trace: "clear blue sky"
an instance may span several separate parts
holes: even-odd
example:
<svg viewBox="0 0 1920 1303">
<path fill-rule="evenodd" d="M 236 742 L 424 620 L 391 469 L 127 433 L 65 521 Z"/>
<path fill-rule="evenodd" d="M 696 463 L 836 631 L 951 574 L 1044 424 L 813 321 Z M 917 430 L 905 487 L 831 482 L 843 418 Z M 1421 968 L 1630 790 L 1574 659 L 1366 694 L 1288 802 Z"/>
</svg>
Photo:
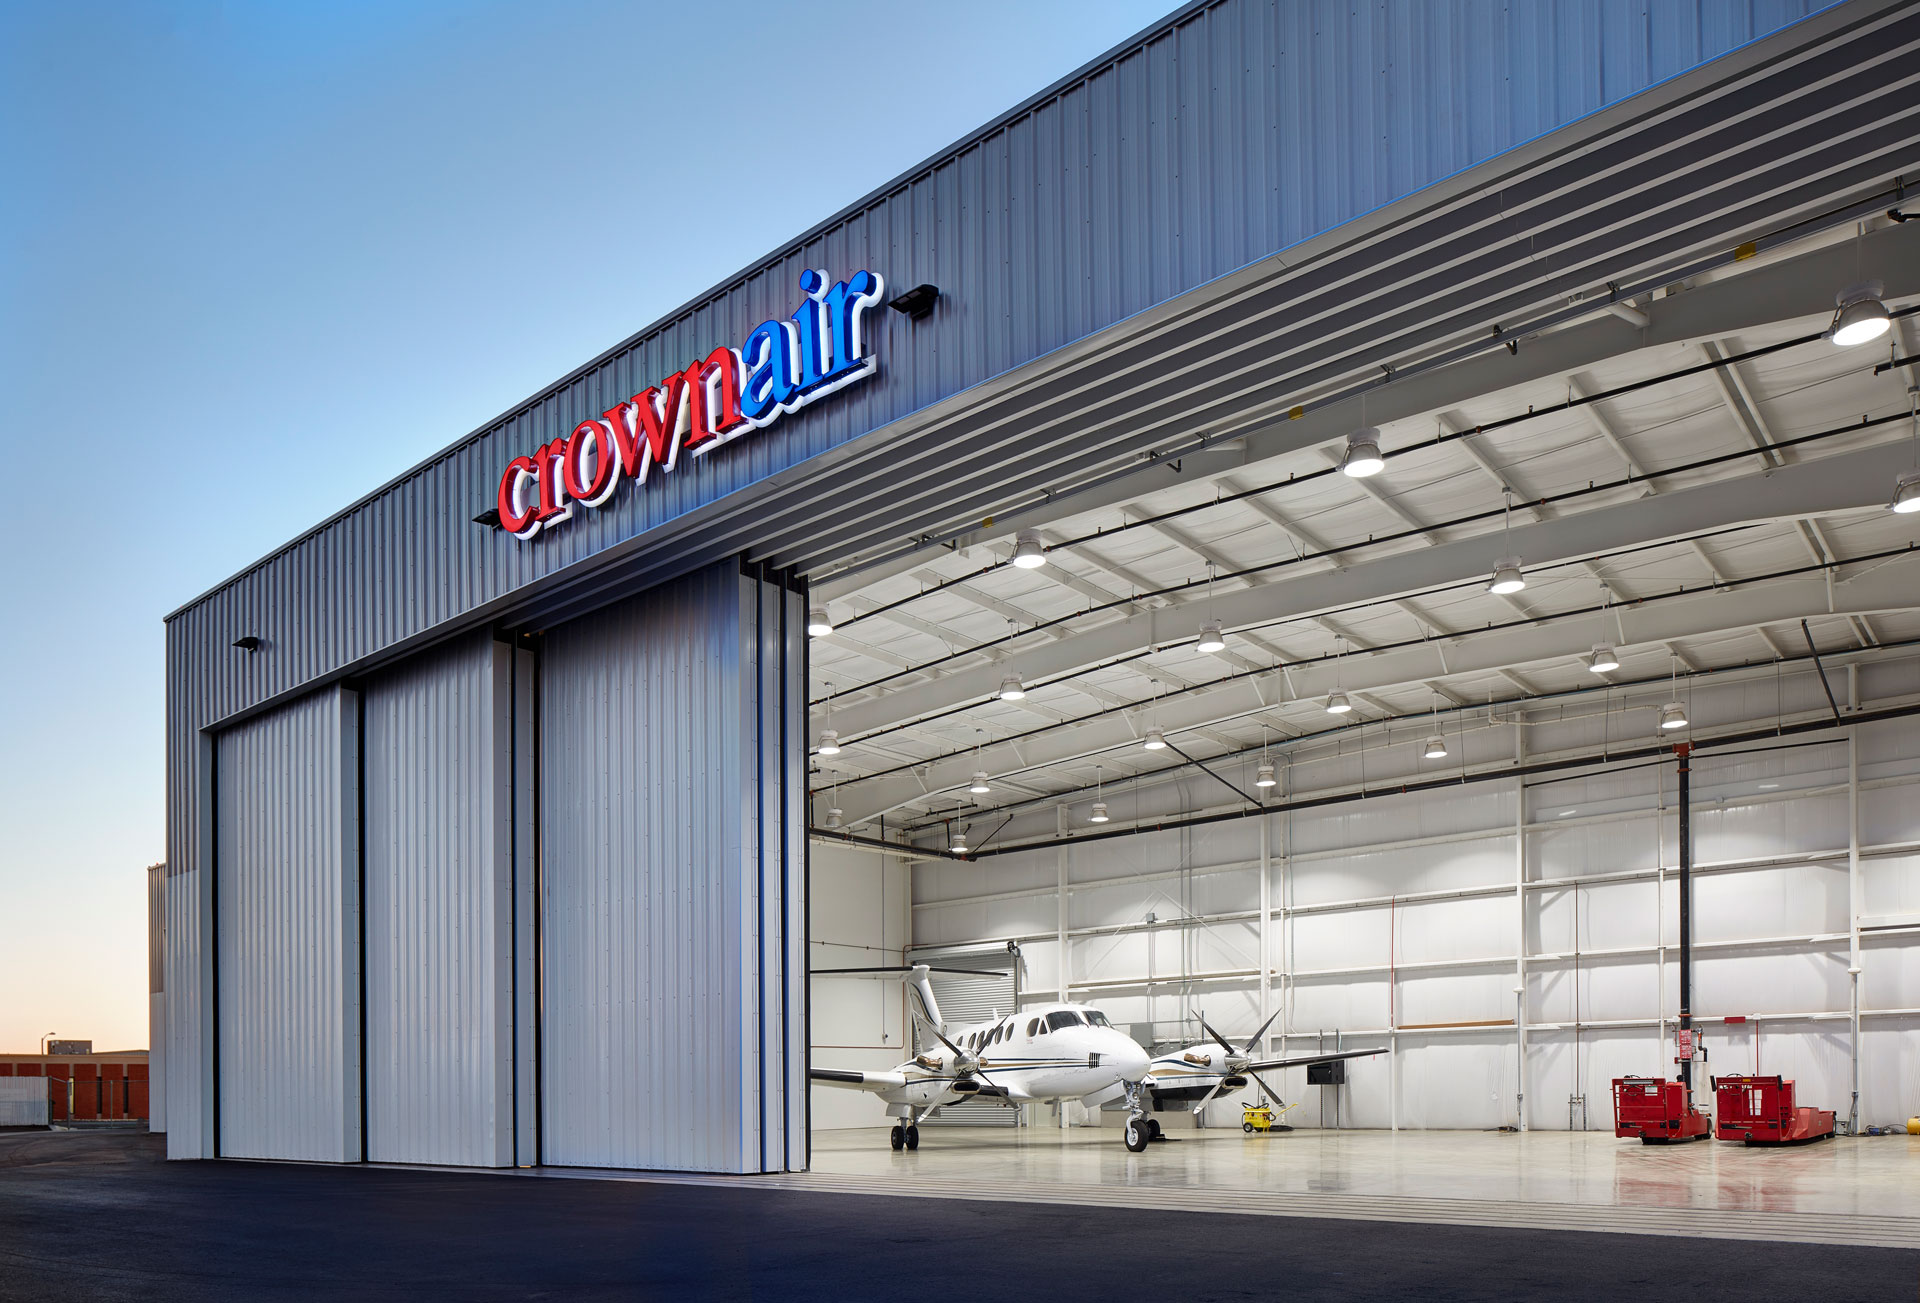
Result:
<svg viewBox="0 0 1920 1303">
<path fill-rule="evenodd" d="M 12 3 L 0 4 L 0 432 L 7 453 L 5 608 L 9 624 L 0 669 L 0 1052 L 31 1049 L 48 1030 L 120 1048 L 146 1045 L 144 866 L 164 856 L 162 616 L 298 532 L 1170 10 L 1173 0 L 737 3 L 721 6 L 613 4 Z M 699 146 L 717 140 L 786 157 L 783 189 L 751 205 L 718 198 Z M 851 85 L 855 148 L 820 139 L 821 105 Z"/>
</svg>

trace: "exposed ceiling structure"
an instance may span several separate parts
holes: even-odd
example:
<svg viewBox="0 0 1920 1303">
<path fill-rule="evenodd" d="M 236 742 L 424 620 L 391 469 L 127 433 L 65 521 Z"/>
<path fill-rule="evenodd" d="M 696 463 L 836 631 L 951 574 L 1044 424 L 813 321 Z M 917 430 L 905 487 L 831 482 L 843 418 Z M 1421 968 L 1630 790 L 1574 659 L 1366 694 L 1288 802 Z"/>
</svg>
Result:
<svg viewBox="0 0 1920 1303">
<path fill-rule="evenodd" d="M 1464 712 L 1618 683 L 1651 737 L 1673 679 L 1808 654 L 1920 642 L 1920 517 L 1887 507 L 1920 439 L 1911 418 L 1920 322 L 1920 229 L 1884 219 L 1773 251 L 1447 367 L 1314 411 L 1325 440 L 1301 447 L 1297 428 L 1144 469 L 1111 486 L 875 569 L 815 585 L 833 629 L 811 645 L 814 741 L 831 729 L 840 747 L 812 755 L 813 820 L 869 833 L 878 819 L 910 830 L 954 816 L 1088 797 L 1097 786 L 1346 730 L 1389 727 L 1410 746 Z M 1861 266 L 1885 276 L 1893 327 L 1868 344 L 1836 346 L 1829 314 L 1771 320 L 1755 304 L 1807 302 L 1811 281 L 1831 296 Z M 1367 478 L 1341 473 L 1347 431 L 1377 426 L 1385 466 Z M 1499 594 L 1488 583 L 1503 560 L 1516 557 L 1525 587 Z M 1045 554 L 1043 565 L 1015 564 L 1023 529 Z M 1616 652 L 1618 668 L 1595 673 L 1595 648 Z"/>
</svg>

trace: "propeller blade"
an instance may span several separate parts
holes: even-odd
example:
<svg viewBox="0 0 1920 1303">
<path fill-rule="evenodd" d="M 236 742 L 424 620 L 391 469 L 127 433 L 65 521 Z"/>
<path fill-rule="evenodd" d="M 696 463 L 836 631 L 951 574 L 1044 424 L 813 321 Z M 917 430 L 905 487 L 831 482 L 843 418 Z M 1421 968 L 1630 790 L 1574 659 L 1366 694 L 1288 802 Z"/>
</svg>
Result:
<svg viewBox="0 0 1920 1303">
<path fill-rule="evenodd" d="M 1231 1043 L 1207 1023 L 1203 1015 L 1198 1015 L 1201 1027 L 1230 1055 L 1237 1053 Z"/>
<path fill-rule="evenodd" d="M 1249 1054 L 1260 1045 L 1267 1030 L 1280 1015 L 1280 1011 L 1276 1010 L 1246 1042 L 1241 1054 Z"/>
<path fill-rule="evenodd" d="M 1268 1070 L 1367 1057 L 1388 1052 L 1384 1047 L 1336 1053 L 1319 1053 L 1272 1060 L 1265 1060 L 1249 1064 L 1248 1070 Z"/>
<path fill-rule="evenodd" d="M 1275 1091 L 1255 1072 L 1250 1069 L 1246 1073 L 1257 1081 L 1268 1099 L 1277 1105 L 1282 1099 L 1281 1095 Z"/>
</svg>

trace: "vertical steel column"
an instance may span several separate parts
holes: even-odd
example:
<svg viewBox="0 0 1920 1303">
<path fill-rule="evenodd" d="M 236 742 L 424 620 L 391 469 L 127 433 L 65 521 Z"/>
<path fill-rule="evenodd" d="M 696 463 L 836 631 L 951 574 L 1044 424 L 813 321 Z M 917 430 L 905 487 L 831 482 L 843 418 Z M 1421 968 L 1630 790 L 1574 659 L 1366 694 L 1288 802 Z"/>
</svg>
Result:
<svg viewBox="0 0 1920 1303">
<path fill-rule="evenodd" d="M 1516 1123 L 1522 1133 L 1529 1129 L 1525 1100 L 1527 1077 L 1526 993 L 1527 972 L 1526 967 L 1527 942 L 1526 927 L 1526 784 L 1524 778 L 1516 778 L 1514 826 L 1516 959 L 1515 1010 L 1516 1047 Z M 1525 764 L 1526 752 L 1524 711 L 1515 711 L 1514 764 L 1518 766 Z"/>
<path fill-rule="evenodd" d="M 1270 1015 L 1271 1001 L 1271 946 L 1270 932 L 1271 910 L 1271 832 L 1270 817 L 1263 814 L 1259 822 L 1260 872 L 1258 945 L 1259 949 L 1259 1017 L 1263 1027 Z M 1249 1049 L 1262 1058 L 1265 1054 L 1265 1035 L 1260 1045 Z"/>
<path fill-rule="evenodd" d="M 1684 1032 L 1692 1029 L 1692 925 L 1691 876 L 1693 856 L 1690 811 L 1690 743 L 1679 743 L 1674 746 L 1677 763 L 1677 775 L 1679 930 L 1679 1025 Z M 1691 1092 L 1692 1078 L 1692 1058 L 1689 1054 L 1681 1063 L 1681 1079 Z"/>
<path fill-rule="evenodd" d="M 1848 1132 L 1857 1136 L 1861 1077 L 1860 1061 L 1861 951 L 1860 923 L 1863 903 L 1863 885 L 1860 860 L 1860 800 L 1857 729 L 1848 729 L 1848 790 L 1849 834 L 1848 857 L 1850 1028 L 1850 1102 Z"/>
</svg>

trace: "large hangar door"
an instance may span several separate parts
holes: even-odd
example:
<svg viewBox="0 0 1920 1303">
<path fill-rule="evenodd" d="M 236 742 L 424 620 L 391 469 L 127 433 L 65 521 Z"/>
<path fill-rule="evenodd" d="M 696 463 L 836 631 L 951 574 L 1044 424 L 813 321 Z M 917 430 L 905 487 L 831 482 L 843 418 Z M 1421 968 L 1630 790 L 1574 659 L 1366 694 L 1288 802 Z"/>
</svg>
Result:
<svg viewBox="0 0 1920 1303">
<path fill-rule="evenodd" d="M 222 1156 L 329 1161 L 361 1160 L 358 891 L 357 696 L 338 688 L 314 694 L 229 729 L 216 741 L 214 793 L 214 928 L 216 939 L 216 1117 Z"/>
<path fill-rule="evenodd" d="M 374 1161 L 489 1166 L 513 1164 L 513 1060 L 512 649 L 482 633 L 421 657 L 368 683 L 364 692 L 367 1156 Z"/>
<path fill-rule="evenodd" d="M 724 564 L 548 631 L 540 654 L 539 759 L 542 952 L 541 1100 L 543 1161 L 555 1164 L 737 1172 L 797 1169 L 805 1165 L 804 864 L 801 779 L 804 754 L 804 595 L 772 580 Z"/>
</svg>

